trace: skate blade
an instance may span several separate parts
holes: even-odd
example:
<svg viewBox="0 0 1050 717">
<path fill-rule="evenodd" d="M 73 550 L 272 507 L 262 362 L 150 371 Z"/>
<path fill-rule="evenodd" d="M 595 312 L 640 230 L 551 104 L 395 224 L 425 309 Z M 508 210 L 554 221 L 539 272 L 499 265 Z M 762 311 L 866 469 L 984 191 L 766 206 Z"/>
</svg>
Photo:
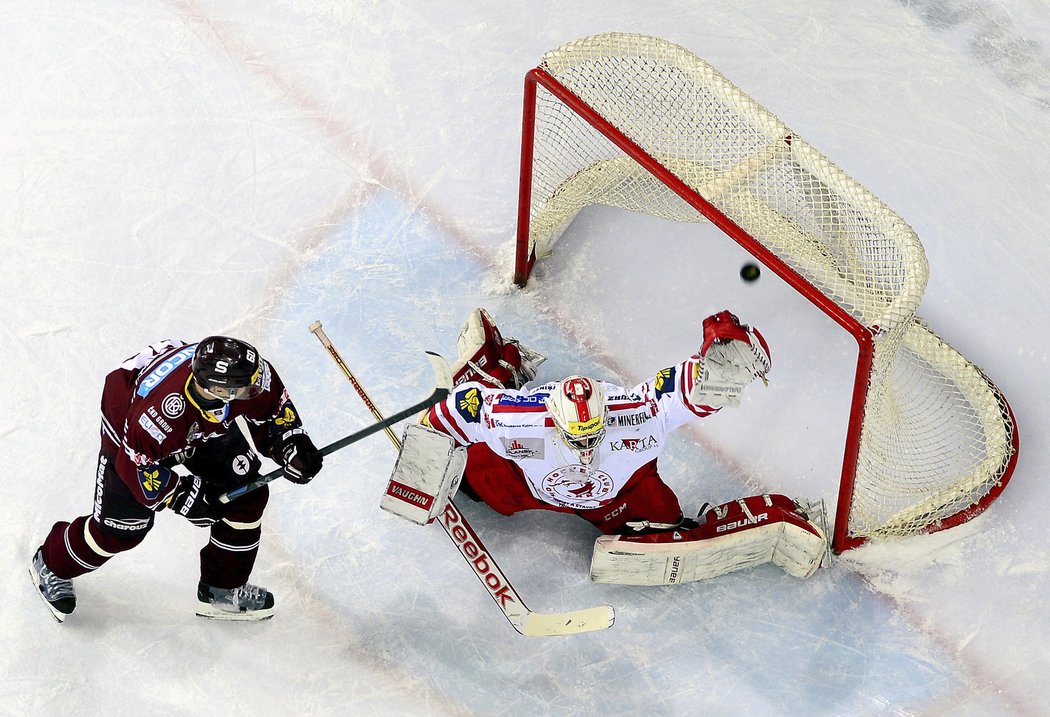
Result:
<svg viewBox="0 0 1050 717">
<path fill-rule="evenodd" d="M 235 612 L 227 611 L 204 605 L 199 605 L 196 611 L 197 616 L 208 619 L 230 621 L 261 621 L 271 619 L 274 613 L 273 608 L 241 612 Z"/>
</svg>

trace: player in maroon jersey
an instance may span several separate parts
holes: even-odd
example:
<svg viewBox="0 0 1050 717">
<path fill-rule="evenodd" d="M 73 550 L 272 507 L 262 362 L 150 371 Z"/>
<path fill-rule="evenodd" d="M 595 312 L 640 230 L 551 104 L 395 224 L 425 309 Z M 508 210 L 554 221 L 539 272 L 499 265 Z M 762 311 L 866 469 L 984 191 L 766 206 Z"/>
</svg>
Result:
<svg viewBox="0 0 1050 717">
<path fill-rule="evenodd" d="M 76 599 L 71 579 L 97 569 L 115 555 L 139 545 L 154 524 L 155 514 L 166 508 L 211 531 L 209 543 L 201 550 L 197 615 L 224 619 L 264 619 L 271 616 L 275 598 L 266 589 L 247 583 L 259 548 L 262 515 L 269 495 L 265 486 L 227 504 L 218 503 L 217 496 L 258 478 L 261 461 L 256 450 L 282 465 L 285 478 L 302 485 L 310 481 L 322 467 L 322 457 L 303 428 L 300 417 L 275 369 L 250 345 L 233 337 L 211 336 L 194 345 L 169 339 L 147 347 L 107 375 L 102 397 L 101 449 L 98 460 L 93 514 L 56 523 L 33 558 L 30 568 L 43 598 L 60 622 L 75 609 Z"/>
</svg>

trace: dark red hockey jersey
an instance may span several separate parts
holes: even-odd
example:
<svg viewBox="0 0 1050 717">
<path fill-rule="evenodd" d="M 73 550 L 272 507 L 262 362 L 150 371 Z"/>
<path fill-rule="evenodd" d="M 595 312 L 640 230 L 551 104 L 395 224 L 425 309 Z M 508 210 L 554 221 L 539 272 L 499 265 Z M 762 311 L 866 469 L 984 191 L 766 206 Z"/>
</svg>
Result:
<svg viewBox="0 0 1050 717">
<path fill-rule="evenodd" d="M 182 452 L 239 428 L 233 422 L 243 415 L 256 448 L 263 454 L 272 457 L 276 437 L 288 430 L 301 427 L 302 423 L 278 374 L 267 361 L 261 360 L 260 372 L 261 393 L 249 399 L 234 401 L 210 412 L 196 400 L 188 385 L 191 379 L 191 364 L 196 345 L 176 340 L 166 340 L 150 346 L 124 362 L 107 376 L 102 398 L 102 445 L 116 456 L 116 472 L 140 502 L 153 510 L 162 505 L 176 489 L 177 477 L 164 470 L 156 470 L 163 463 L 174 463 L 173 458 Z"/>
</svg>

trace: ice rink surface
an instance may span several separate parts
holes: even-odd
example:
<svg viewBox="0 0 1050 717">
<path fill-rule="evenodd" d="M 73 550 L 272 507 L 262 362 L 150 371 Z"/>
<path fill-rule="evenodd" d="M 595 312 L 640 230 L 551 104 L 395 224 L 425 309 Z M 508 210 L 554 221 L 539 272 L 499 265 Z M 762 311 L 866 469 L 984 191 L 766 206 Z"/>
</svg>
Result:
<svg viewBox="0 0 1050 717">
<path fill-rule="evenodd" d="M 1041 513 L 1050 458 L 1045 447 L 1050 246 L 1050 9 L 1043 0 L 953 0 L 842 2 L 336 2 L 84 2 L 0 3 L 0 297 L 0 378 L 7 401 L 0 423 L 0 460 L 8 492 L 0 507 L 0 714 L 507 715 L 1048 715 L 1050 527 Z M 414 527 L 377 509 L 395 451 L 381 435 L 333 454 L 310 486 L 275 483 L 253 580 L 276 593 L 278 616 L 260 624 L 215 624 L 192 615 L 202 531 L 165 513 L 144 545 L 77 581 L 78 611 L 59 627 L 34 596 L 25 562 L 53 523 L 91 511 L 101 380 L 119 361 L 155 339 L 229 333 L 252 340 L 279 369 L 317 442 L 327 444 L 373 420 L 306 326 L 318 319 L 380 408 L 392 414 L 431 391 L 425 349 L 454 358 L 456 333 L 471 308 L 485 305 L 507 333 L 548 354 L 541 380 L 583 371 L 631 385 L 695 350 L 703 316 L 726 307 L 762 329 L 773 350 L 772 384 L 750 389 L 742 406 L 678 432 L 660 467 L 687 509 L 765 490 L 835 500 L 855 346 L 850 338 L 768 272 L 754 285 L 739 281 L 743 252 L 711 227 L 676 225 L 603 207 L 584 211 L 523 292 L 510 285 L 524 75 L 547 51 L 579 37 L 611 30 L 651 34 L 681 44 L 712 64 L 897 211 L 921 236 L 932 270 L 920 315 L 1001 387 L 1018 418 L 1022 450 L 1012 482 L 984 516 L 944 533 L 864 546 L 803 583 L 769 566 L 687 586 L 644 588 L 590 584 L 587 575 L 594 530 L 571 516 L 533 513 L 504 518 L 464 501 L 468 516 L 530 607 L 550 612 L 612 603 L 618 622 L 604 633 L 545 639 L 519 637 L 439 529 Z"/>
</svg>

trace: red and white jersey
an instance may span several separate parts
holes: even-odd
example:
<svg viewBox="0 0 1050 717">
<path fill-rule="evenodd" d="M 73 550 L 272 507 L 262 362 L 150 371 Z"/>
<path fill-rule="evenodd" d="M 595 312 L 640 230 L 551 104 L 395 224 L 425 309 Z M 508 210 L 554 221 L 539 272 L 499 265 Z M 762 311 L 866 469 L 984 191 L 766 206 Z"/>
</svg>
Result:
<svg viewBox="0 0 1050 717">
<path fill-rule="evenodd" d="M 665 446 L 668 434 L 683 424 L 714 413 L 717 409 L 691 404 L 688 399 L 694 381 L 696 361 L 692 358 L 675 366 L 659 371 L 654 378 L 629 389 L 602 381 L 608 406 L 607 434 L 590 465 L 583 465 L 561 439 L 543 399 L 557 386 L 555 382 L 524 390 L 501 390 L 470 382 L 458 386 L 451 395 L 428 411 L 426 421 L 431 427 L 450 436 L 460 445 L 483 442 L 498 455 L 514 462 L 523 472 L 532 493 L 538 500 L 556 506 L 577 509 L 599 508 L 612 501 L 639 469 L 656 459 Z"/>
</svg>

